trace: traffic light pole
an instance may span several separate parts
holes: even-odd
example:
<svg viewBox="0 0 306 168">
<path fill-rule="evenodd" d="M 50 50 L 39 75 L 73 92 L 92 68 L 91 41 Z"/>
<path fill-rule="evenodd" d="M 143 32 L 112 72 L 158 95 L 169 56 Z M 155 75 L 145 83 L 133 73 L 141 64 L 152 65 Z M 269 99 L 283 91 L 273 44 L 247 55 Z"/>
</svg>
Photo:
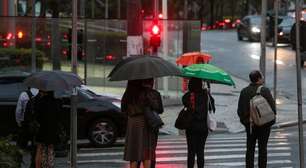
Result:
<svg viewBox="0 0 306 168">
<path fill-rule="evenodd" d="M 300 61 L 301 63 L 300 44 L 300 32 L 301 28 L 300 28 L 301 8 L 302 4 L 301 0 L 296 0 L 295 2 L 295 6 L 296 12 L 295 10 L 296 27 L 295 25 L 296 31 L 296 63 L 297 83 L 297 89 L 298 109 L 298 118 L 299 138 L 299 154 L 300 168 L 304 168 L 304 151 L 303 124 L 303 113 L 302 104 L 303 106 L 302 89 L 301 70 L 301 66 Z"/>
<path fill-rule="evenodd" d="M 277 95 L 276 91 L 277 93 L 277 59 L 278 43 L 278 16 L 279 4 L 279 0 L 275 0 L 274 5 L 275 14 L 274 31 L 274 44 L 275 48 L 274 49 L 274 76 L 273 74 L 274 78 L 273 82 L 274 84 L 273 91 L 275 103 L 276 104 Z"/>
<path fill-rule="evenodd" d="M 35 42 L 36 34 L 36 24 L 35 7 L 35 2 L 37 2 L 33 0 L 32 3 L 32 30 L 31 39 L 32 47 L 31 45 L 32 50 L 31 63 L 31 69 L 32 73 L 36 72 L 36 40 Z"/>
<path fill-rule="evenodd" d="M 261 37 L 260 35 L 261 43 L 261 50 L 260 63 L 259 68 L 260 66 L 260 70 L 264 77 L 267 77 L 266 76 L 266 24 L 267 8 L 267 0 L 262 0 L 261 18 L 262 22 L 261 23 Z M 264 79 L 265 82 L 265 78 Z"/>
<path fill-rule="evenodd" d="M 162 39 L 163 49 L 163 57 L 166 61 L 167 60 L 168 54 L 168 14 L 167 9 L 168 7 L 167 2 L 168 4 L 167 0 L 162 0 L 162 6 L 163 22 L 162 21 L 163 29 L 162 33 L 163 41 Z M 168 84 L 169 82 L 168 77 L 164 77 L 163 80 L 163 87 L 164 95 L 168 96 Z"/>
<path fill-rule="evenodd" d="M 141 4 L 140 0 L 127 0 L 127 56 L 135 55 L 139 55 L 143 54 L 143 40 L 142 36 L 143 30 L 143 26 L 141 11 Z"/>
<path fill-rule="evenodd" d="M 77 102 L 77 88 L 74 88 L 72 92 L 71 99 L 71 107 L 70 130 L 70 168 L 76 168 L 77 164 L 77 110 L 76 106 Z M 73 5 L 72 12 L 72 46 L 71 52 L 72 50 L 71 57 L 71 69 L 73 73 L 77 74 L 77 0 L 73 0 L 72 5 Z"/>
</svg>

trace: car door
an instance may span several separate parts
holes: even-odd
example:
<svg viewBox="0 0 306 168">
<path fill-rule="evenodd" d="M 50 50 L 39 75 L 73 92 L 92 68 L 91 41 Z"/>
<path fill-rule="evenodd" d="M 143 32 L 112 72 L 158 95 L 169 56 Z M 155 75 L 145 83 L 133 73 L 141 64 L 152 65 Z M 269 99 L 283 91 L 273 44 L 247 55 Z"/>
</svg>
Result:
<svg viewBox="0 0 306 168">
<path fill-rule="evenodd" d="M 25 88 L 22 83 L 23 79 L 24 78 L 16 77 L 0 77 L 0 136 L 6 136 L 15 132 L 17 127 L 15 119 L 15 110 L 19 95 Z"/>
<path fill-rule="evenodd" d="M 248 18 L 244 18 L 241 22 L 241 28 L 240 32 L 243 37 L 248 37 L 248 31 L 250 23 L 250 19 Z"/>
</svg>

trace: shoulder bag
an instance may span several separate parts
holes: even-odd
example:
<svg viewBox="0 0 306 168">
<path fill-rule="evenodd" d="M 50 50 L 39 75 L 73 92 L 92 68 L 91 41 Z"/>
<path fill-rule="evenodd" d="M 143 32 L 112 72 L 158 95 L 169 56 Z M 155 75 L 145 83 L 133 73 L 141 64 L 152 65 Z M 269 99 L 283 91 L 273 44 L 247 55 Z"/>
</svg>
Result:
<svg viewBox="0 0 306 168">
<path fill-rule="evenodd" d="M 189 128 L 191 124 L 192 120 L 192 112 L 187 109 L 187 107 L 184 107 L 179 113 L 179 114 L 175 122 L 175 126 L 178 130 L 179 129 L 183 130 Z"/>
</svg>

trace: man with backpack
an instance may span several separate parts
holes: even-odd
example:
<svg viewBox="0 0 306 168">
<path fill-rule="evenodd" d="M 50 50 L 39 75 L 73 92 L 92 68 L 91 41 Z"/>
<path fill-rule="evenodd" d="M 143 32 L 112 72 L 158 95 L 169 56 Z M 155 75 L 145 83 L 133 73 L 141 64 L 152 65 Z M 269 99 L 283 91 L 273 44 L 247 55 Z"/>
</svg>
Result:
<svg viewBox="0 0 306 168">
<path fill-rule="evenodd" d="M 241 122 L 245 127 L 247 135 L 247 148 L 245 161 L 246 165 L 246 168 L 254 168 L 254 156 L 256 144 L 256 139 L 258 142 L 258 168 L 267 168 L 267 145 L 271 129 L 271 127 L 275 122 L 275 117 L 276 113 L 275 102 L 273 98 L 269 89 L 262 86 L 264 83 L 263 77 L 260 71 L 254 69 L 249 75 L 251 83 L 241 91 L 238 104 L 238 108 L 237 112 L 239 116 Z"/>
<path fill-rule="evenodd" d="M 32 162 L 33 162 L 35 157 L 34 156 L 33 152 L 34 144 L 33 139 L 34 139 L 33 135 L 29 131 L 29 124 L 34 112 L 32 111 L 33 107 L 34 98 L 38 93 L 39 90 L 34 88 L 29 88 L 25 91 L 21 93 L 18 100 L 15 113 L 16 120 L 18 127 L 18 131 L 17 144 L 20 148 L 24 150 L 29 149 L 28 147 L 28 143 L 30 140 L 31 144 L 31 149 L 30 147 L 32 158 Z M 35 164 L 34 163 L 30 163 L 33 164 Z"/>
</svg>

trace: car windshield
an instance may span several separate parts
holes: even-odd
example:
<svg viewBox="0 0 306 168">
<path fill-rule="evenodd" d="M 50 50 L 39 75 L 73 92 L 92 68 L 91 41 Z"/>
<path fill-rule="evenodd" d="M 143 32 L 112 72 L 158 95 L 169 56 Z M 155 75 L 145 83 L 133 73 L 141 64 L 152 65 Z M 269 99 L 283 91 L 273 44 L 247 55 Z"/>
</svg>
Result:
<svg viewBox="0 0 306 168">
<path fill-rule="evenodd" d="M 250 18 L 250 23 L 253 25 L 260 25 L 261 23 L 261 18 L 259 17 L 254 17 Z"/>
<path fill-rule="evenodd" d="M 290 18 L 292 17 L 288 18 L 283 19 L 283 20 L 280 25 L 281 26 L 292 26 L 293 25 L 295 21 L 294 18 Z"/>
</svg>

